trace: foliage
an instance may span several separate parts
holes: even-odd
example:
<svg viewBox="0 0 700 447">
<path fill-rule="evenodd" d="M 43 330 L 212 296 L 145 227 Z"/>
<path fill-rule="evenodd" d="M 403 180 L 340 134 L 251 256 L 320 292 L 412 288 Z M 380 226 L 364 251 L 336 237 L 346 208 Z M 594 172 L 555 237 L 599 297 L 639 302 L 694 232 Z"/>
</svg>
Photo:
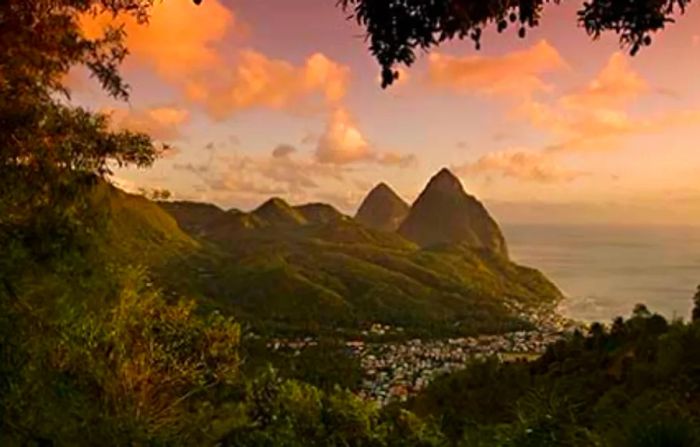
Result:
<svg viewBox="0 0 700 447">
<path fill-rule="evenodd" d="M 543 358 L 532 364 L 479 363 L 461 374 L 442 379 L 411 405 L 422 418 L 404 408 L 381 409 L 356 397 L 347 389 L 357 379 L 355 365 L 336 361 L 340 347 L 324 344 L 306 354 L 305 363 L 292 363 L 286 377 L 270 370 L 247 379 L 239 372 L 239 324 L 215 312 L 197 311 L 191 301 L 169 300 L 152 286 L 151 272 L 126 266 L 137 259 L 163 278 L 189 277 L 195 290 L 210 278 L 191 279 L 194 269 L 223 266 L 239 255 L 243 269 L 221 272 L 239 280 L 231 293 L 245 292 L 253 284 L 278 286 L 280 304 L 308 313 L 306 298 L 321 291 L 330 303 L 344 292 L 358 295 L 375 312 L 407 299 L 406 286 L 420 290 L 425 302 L 416 309 L 429 311 L 439 303 L 449 310 L 465 306 L 458 298 L 469 295 L 476 312 L 457 316 L 469 322 L 482 321 L 495 310 L 489 298 L 502 295 L 536 303 L 543 293 L 556 300 L 557 290 L 536 272 L 459 247 L 419 252 L 404 241 L 350 225 L 326 225 L 309 230 L 273 232 L 216 244 L 184 233 L 170 216 L 148 200 L 116 191 L 100 180 L 115 165 L 150 166 L 158 152 L 147 135 L 111 131 L 107 117 L 64 104 L 64 79 L 71 67 L 83 64 L 112 96 L 124 99 L 129 91 L 116 70 L 126 53 L 123 29 L 108 29 L 104 36 L 92 41 L 80 33 L 78 21 L 82 14 L 128 13 L 144 24 L 153 0 L 8 0 L 0 3 L 0 244 L 4 251 L 0 260 L 0 445 L 27 445 L 443 446 L 449 442 L 473 445 L 558 445 L 697 446 L 700 405 L 700 325 L 670 324 L 641 306 L 629 321 L 617 320 L 611 330 L 595 324 L 586 338 L 580 333 L 549 348 Z M 582 16 L 589 33 L 613 28 L 634 51 L 682 2 L 592 2 Z M 412 36 L 411 32 L 389 36 L 390 47 L 376 49 L 387 71 L 398 61 L 411 62 L 413 48 L 438 43 Z M 519 10 L 521 23 L 535 26 L 539 7 L 507 3 L 503 13 Z M 478 29 L 493 16 L 464 16 L 468 21 L 440 40 Z M 370 3 L 379 13 L 399 11 L 413 2 L 345 1 L 345 5 Z M 518 323 L 497 316 L 485 324 L 501 329 Z M 255 283 L 240 280 L 254 271 L 262 272 Z M 262 220 L 249 218 L 243 227 L 257 226 Z M 446 12 L 433 4 L 428 16 Z M 393 315 L 397 322 L 419 313 Z M 437 322 L 447 316 L 442 309 L 433 315 Z M 373 28 L 375 18 L 357 15 Z M 389 277 L 383 288 L 374 287 L 379 279 Z M 255 255 L 273 247 L 271 256 Z"/>
<path fill-rule="evenodd" d="M 432 424 L 423 422 L 407 411 L 401 410 L 391 415 L 384 414 L 373 404 L 362 401 L 349 392 L 338 388 L 328 392 L 323 392 L 309 385 L 298 381 L 282 380 L 271 370 L 246 386 L 247 417 L 246 422 L 231 430 L 225 439 L 224 446 L 300 446 L 387 446 L 422 446 L 427 447 L 445 445 L 445 440 Z"/>
<path fill-rule="evenodd" d="M 480 49 L 483 31 L 494 26 L 498 32 L 503 32 L 511 25 L 516 26 L 520 37 L 525 37 L 527 28 L 538 27 L 545 6 L 549 4 L 560 4 L 559 0 L 341 0 L 340 4 L 345 11 L 352 11 L 352 15 L 359 24 L 366 28 L 370 51 L 375 56 L 382 68 L 382 87 L 390 85 L 400 76 L 394 68 L 399 62 L 410 66 L 416 59 L 416 50 L 429 50 L 449 40 L 471 38 Z M 650 45 L 653 34 L 665 28 L 678 13 L 683 13 L 692 0 L 592 0 L 584 3 L 578 14 L 579 25 L 591 36 L 596 39 L 606 32 L 613 32 L 618 35 L 622 46 L 629 49 L 631 54 L 636 54 L 642 46 Z"/>
<path fill-rule="evenodd" d="M 181 440 L 189 443 L 201 438 L 212 409 L 210 398 L 216 389 L 233 383 L 238 377 L 238 355 L 239 327 L 230 319 L 217 314 L 200 317 L 195 314 L 193 302 L 183 302 L 167 306 L 158 292 L 145 286 L 144 273 L 138 270 L 128 270 L 123 275 L 121 290 L 113 307 L 98 312 L 78 312 L 70 318 L 50 320 L 25 304 L 20 296 L 10 307 L 13 312 L 13 328 L 21 337 L 21 345 L 14 347 L 11 357 L 12 374 L 5 375 L 2 411 L 2 432 L 9 442 L 24 442 L 46 438 L 59 445 L 76 445 L 84 442 L 86 435 L 92 445 L 127 445 L 134 442 Z"/>
<path fill-rule="evenodd" d="M 441 428 L 448 437 L 461 445 L 536 446 L 558 445 L 577 446 L 692 446 L 700 445 L 700 402 L 697 398 L 700 387 L 700 325 L 676 322 L 670 325 L 662 316 L 650 313 L 644 306 L 638 306 L 633 317 L 626 321 L 618 318 L 610 329 L 598 324 L 592 326 L 587 336 L 577 333 L 549 347 L 544 355 L 533 363 L 497 363 L 490 361 L 475 364 L 463 372 L 438 380 L 408 405 L 423 418 L 429 416 L 441 421 Z"/>
<path fill-rule="evenodd" d="M 129 342 L 129 338 L 115 330 L 116 320 L 105 321 L 86 316 L 87 308 L 96 308 L 119 295 L 119 277 L 112 274 L 105 258 L 97 258 L 95 247 L 107 215 L 91 201 L 98 179 L 110 173 L 112 166 L 149 166 L 158 154 L 149 136 L 125 131 L 113 131 L 106 116 L 69 106 L 64 100 L 68 92 L 63 83 L 73 66 L 84 66 L 112 96 L 124 99 L 129 91 L 116 70 L 126 53 L 123 30 L 110 28 L 102 38 L 90 39 L 81 34 L 79 19 L 86 14 L 131 14 L 144 24 L 151 0 L 11 0 L 0 3 L 0 176 L 0 246 L 4 247 L 0 263 L 0 313 L 3 317 L 0 333 L 0 351 L 3 361 L 0 390 L 4 434 L 41 443 L 43 432 L 55 432 L 55 437 L 79 439 L 88 422 L 106 418 L 131 405 L 117 400 L 119 378 L 108 375 L 123 373 L 115 368 L 124 366 L 130 361 L 114 352 L 116 342 Z M 76 411 L 75 419 L 59 417 Z M 146 352 L 132 351 L 146 361 Z M 176 317 L 162 314 L 162 320 Z M 86 317 L 78 324 L 78 314 Z M 97 350 L 87 352 L 86 345 Z M 141 334 L 147 338 L 155 334 Z"/>
<path fill-rule="evenodd" d="M 253 338 L 243 341 L 241 348 L 244 360 L 243 369 L 247 376 L 253 377 L 266 369 L 269 365 L 273 366 L 281 378 L 302 381 L 312 385 L 326 392 L 331 391 L 337 387 L 354 391 L 358 389 L 362 379 L 363 372 L 361 368 L 359 359 L 349 353 L 344 340 L 322 337 L 316 345 L 307 347 L 298 352 L 289 349 L 274 351 L 267 347 L 267 340 L 260 338 Z"/>
<path fill-rule="evenodd" d="M 155 0 L 35 0 L 31 2 L 20 0 L 6 0 L 0 7 L 0 43 L 0 61 L 0 89 L 13 99 L 37 96 L 39 101 L 49 101 L 54 92 L 67 92 L 64 83 L 64 77 L 71 67 L 79 65 L 87 67 L 100 82 L 105 90 L 115 97 L 126 98 L 128 94 L 128 87 L 118 75 L 117 68 L 128 53 L 124 40 L 124 29 L 109 27 L 102 37 L 91 38 L 83 34 L 80 27 L 81 15 L 118 14 L 129 14 L 142 24 L 147 22 L 149 9 Z"/>
<path fill-rule="evenodd" d="M 116 70 L 126 53 L 123 29 L 108 29 L 104 37 L 89 39 L 81 33 L 79 22 L 81 15 L 105 13 L 134 15 L 142 24 L 147 20 L 147 11 L 153 0 L 10 0 L 0 3 L 0 129 L 0 244 L 44 263 L 56 257 L 60 258 L 67 252 L 81 247 L 81 238 L 95 223 L 85 194 L 95 184 L 95 178 L 109 174 L 112 166 L 134 165 L 141 167 L 149 166 L 159 153 L 147 135 L 111 130 L 107 117 L 65 104 L 61 99 L 68 91 L 63 84 L 72 66 L 85 66 L 108 92 L 118 98 L 126 98 L 129 91 Z M 5 256 L 0 263 L 0 273 L 6 281 L 13 276 L 14 263 Z"/>
</svg>

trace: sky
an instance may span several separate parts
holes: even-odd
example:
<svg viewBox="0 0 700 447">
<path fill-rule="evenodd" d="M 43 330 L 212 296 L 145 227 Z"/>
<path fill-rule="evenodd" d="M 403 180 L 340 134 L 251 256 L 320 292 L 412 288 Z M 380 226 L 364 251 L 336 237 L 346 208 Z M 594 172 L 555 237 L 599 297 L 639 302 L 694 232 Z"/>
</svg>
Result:
<svg viewBox="0 0 700 447">
<path fill-rule="evenodd" d="M 189 0 L 167 0 L 154 6 L 149 26 L 140 26 L 124 18 L 130 54 L 121 71 L 132 88 L 129 102 L 111 101 L 83 71 L 75 70 L 67 80 L 76 104 L 111 114 L 114 127 L 147 132 L 173 149 L 149 170 L 116 170 L 114 181 L 128 189 L 169 189 L 176 199 L 212 202 L 224 208 L 252 209 L 274 195 L 292 203 L 327 202 L 352 215 L 365 195 L 377 182 L 387 182 L 409 203 L 416 198 L 432 174 L 446 166 L 459 176 L 468 192 L 482 199 L 498 220 L 513 223 L 632 224 L 697 224 L 700 220 L 700 20 L 700 5 L 694 5 L 634 58 L 621 51 L 613 34 L 593 42 L 576 24 L 577 0 L 547 8 L 539 28 L 529 31 L 525 39 L 518 38 L 516 29 L 486 32 L 479 52 L 471 41 L 454 41 L 420 57 L 412 67 L 401 67 L 399 81 L 387 90 L 380 89 L 379 68 L 369 53 L 362 29 L 346 17 L 333 0 L 206 0 L 198 7 Z M 97 37 L 112 17 L 85 18 L 83 32 Z"/>
</svg>

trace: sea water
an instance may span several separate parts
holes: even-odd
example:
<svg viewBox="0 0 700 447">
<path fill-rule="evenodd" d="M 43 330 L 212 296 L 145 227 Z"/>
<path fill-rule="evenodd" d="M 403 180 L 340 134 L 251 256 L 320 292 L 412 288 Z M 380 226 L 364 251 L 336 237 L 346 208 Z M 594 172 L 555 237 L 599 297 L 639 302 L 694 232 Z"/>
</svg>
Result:
<svg viewBox="0 0 700 447">
<path fill-rule="evenodd" d="M 503 227 L 513 261 L 542 270 L 568 297 L 563 304 L 563 312 L 573 318 L 586 321 L 609 321 L 617 316 L 628 316 L 636 303 L 644 303 L 651 310 L 670 318 L 688 318 L 692 307 L 692 298 L 700 282 L 700 227 L 589 226 L 525 225 L 507 225 Z"/>
</svg>

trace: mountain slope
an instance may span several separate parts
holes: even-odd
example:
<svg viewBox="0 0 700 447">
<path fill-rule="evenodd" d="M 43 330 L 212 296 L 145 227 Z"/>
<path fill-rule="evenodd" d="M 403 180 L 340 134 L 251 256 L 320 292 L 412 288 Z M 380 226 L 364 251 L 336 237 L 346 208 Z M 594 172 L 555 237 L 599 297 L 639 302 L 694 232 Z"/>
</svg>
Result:
<svg viewBox="0 0 700 447">
<path fill-rule="evenodd" d="M 516 265 L 498 253 L 476 248 L 471 243 L 445 244 L 424 249 L 395 233 L 375 230 L 337 212 L 331 207 L 318 204 L 294 208 L 281 201 L 272 201 L 252 212 L 224 211 L 212 206 L 188 202 L 158 203 L 105 186 L 98 200 L 109 213 L 109 229 L 104 236 L 104 250 L 120 263 L 139 264 L 149 267 L 154 281 L 173 299 L 183 296 L 197 299 L 203 309 L 215 309 L 232 314 L 258 332 L 277 333 L 310 333 L 360 330 L 375 322 L 404 327 L 408 333 L 432 336 L 506 331 L 530 327 L 528 314 L 552 310 L 562 297 L 556 287 L 537 271 Z"/>
<path fill-rule="evenodd" d="M 183 229 L 192 234 L 200 234 L 215 221 L 222 218 L 226 215 L 225 211 L 214 205 L 187 201 L 171 202 L 160 201 L 158 205 L 172 215 Z"/>
<path fill-rule="evenodd" d="M 208 306 L 233 313 L 260 331 L 287 332 L 327 331 L 342 328 L 353 330 L 378 322 L 404 327 L 409 332 L 427 335 L 497 332 L 530 327 L 521 310 L 536 312 L 554 307 L 562 297 L 556 287 L 537 271 L 516 265 L 501 255 L 477 249 L 467 243 L 436 246 L 430 249 L 422 249 L 396 233 L 374 230 L 349 218 L 336 219 L 331 207 L 316 206 L 293 208 L 305 219 L 285 219 L 286 225 L 270 225 L 256 213 L 226 213 L 222 219 L 214 219 L 196 238 L 202 246 L 200 252 L 165 274 L 166 287 L 178 293 L 196 297 Z M 252 223 L 244 229 L 241 222 Z"/>
<path fill-rule="evenodd" d="M 95 189 L 93 199 L 96 207 L 106 219 L 107 224 L 104 233 L 99 235 L 101 248 L 111 257 L 130 264 L 140 263 L 150 266 L 161 266 L 194 253 L 200 249 L 200 243 L 188 232 L 183 230 L 180 225 L 182 221 L 177 219 L 158 204 L 140 196 L 126 193 L 107 183 L 101 183 Z M 193 232 L 197 229 L 196 217 L 207 218 L 207 214 L 203 213 L 190 219 Z M 201 208 L 201 203 L 191 205 Z M 187 222 L 187 216 L 181 215 L 183 219 Z"/>
<path fill-rule="evenodd" d="M 307 222 L 312 223 L 320 224 L 339 221 L 346 219 L 348 217 L 341 213 L 331 205 L 320 203 L 312 203 L 295 207 L 293 208 L 305 218 Z"/>
<path fill-rule="evenodd" d="M 251 214 L 259 219 L 267 225 L 274 227 L 280 227 L 302 225 L 308 223 L 307 219 L 297 210 L 292 207 L 283 200 L 279 198 L 272 198 L 251 213 Z"/>
<path fill-rule="evenodd" d="M 409 205 L 400 198 L 386 183 L 381 183 L 373 188 L 363 201 L 356 215 L 355 219 L 368 227 L 384 231 L 396 231 L 409 212 Z"/>
<path fill-rule="evenodd" d="M 400 239 L 382 239 L 383 233 L 362 233 L 369 230 L 356 224 L 346 225 L 359 231 L 342 230 L 361 237 L 345 241 L 335 236 L 335 225 L 284 233 L 263 232 L 217 246 L 221 254 L 199 268 L 204 272 L 190 291 L 215 303 L 217 307 L 228 309 L 259 327 L 272 327 L 296 330 L 303 328 L 360 328 L 376 321 L 431 334 L 493 332 L 526 328 L 529 324 L 512 311 L 512 302 L 523 308 L 539 308 L 543 305 L 554 305 L 562 298 L 557 289 L 538 272 L 518 266 L 499 256 L 486 256 L 467 247 L 452 247 L 448 249 L 422 250 Z"/>
<path fill-rule="evenodd" d="M 466 193 L 458 179 L 448 169 L 444 169 L 432 178 L 413 206 L 398 230 L 399 234 L 423 247 L 429 247 L 444 244 L 462 243 L 474 249 L 485 249 L 506 257 L 508 254 L 505 240 L 498 226 L 486 209 L 476 198 Z"/>
</svg>

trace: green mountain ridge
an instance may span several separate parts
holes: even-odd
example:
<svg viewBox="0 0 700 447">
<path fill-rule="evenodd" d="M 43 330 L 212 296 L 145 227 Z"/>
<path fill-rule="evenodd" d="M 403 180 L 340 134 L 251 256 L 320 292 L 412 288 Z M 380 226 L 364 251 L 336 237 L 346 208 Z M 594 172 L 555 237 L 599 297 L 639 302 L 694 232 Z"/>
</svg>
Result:
<svg viewBox="0 0 700 447">
<path fill-rule="evenodd" d="M 407 331 L 430 335 L 500 332 L 531 327 L 531 323 L 522 313 L 511 309 L 553 310 L 563 295 L 538 271 L 517 265 L 496 251 L 474 246 L 467 241 L 437 244 L 423 248 L 396 233 L 372 229 L 324 204 L 313 204 L 294 207 L 279 199 L 270 200 L 251 213 L 223 210 L 212 205 L 189 202 L 154 202 L 113 190 L 109 201 L 131 205 L 116 207 L 123 210 L 113 215 L 113 227 L 120 229 L 115 245 L 124 246 L 125 241 L 136 240 L 129 261 L 147 263 L 160 286 L 174 296 L 194 297 L 207 308 L 229 312 L 261 331 L 305 333 L 344 330 L 354 331 L 376 322 L 405 327 Z M 148 232 L 125 223 L 140 222 L 139 226 L 158 225 Z M 156 238 L 138 236 L 150 232 L 161 234 Z M 156 257 L 139 253 L 160 253 Z"/>
<path fill-rule="evenodd" d="M 325 223 L 341 221 L 349 218 L 330 205 L 322 203 L 309 203 L 311 204 L 302 205 L 294 208 L 309 222 L 312 223 Z"/>
<path fill-rule="evenodd" d="M 309 223 L 300 211 L 292 207 L 283 200 L 279 198 L 272 198 L 251 213 L 251 215 L 259 219 L 265 225 L 277 227 L 303 225 Z"/>
</svg>

